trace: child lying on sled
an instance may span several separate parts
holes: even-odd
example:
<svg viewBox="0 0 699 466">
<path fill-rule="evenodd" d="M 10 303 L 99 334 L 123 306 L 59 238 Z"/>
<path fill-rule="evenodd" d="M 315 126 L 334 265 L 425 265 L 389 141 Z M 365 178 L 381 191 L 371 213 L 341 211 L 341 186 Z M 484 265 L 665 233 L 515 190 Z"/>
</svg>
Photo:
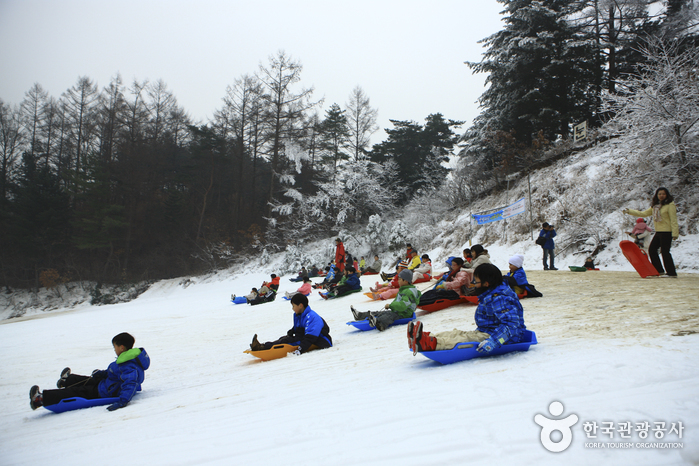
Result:
<svg viewBox="0 0 699 466">
<path fill-rule="evenodd" d="M 412 284 L 413 272 L 408 269 L 404 269 L 398 274 L 399 290 L 396 299 L 392 302 L 385 305 L 386 311 L 370 312 L 358 312 L 351 305 L 351 310 L 356 321 L 369 318 L 370 324 L 380 331 L 384 331 L 395 321 L 399 319 L 411 317 L 415 311 L 420 299 L 421 293 Z"/>
<path fill-rule="evenodd" d="M 329 327 L 325 320 L 309 307 L 308 298 L 301 294 L 295 294 L 290 300 L 292 308 L 294 312 L 293 321 L 293 327 L 288 331 L 286 335 L 272 342 L 260 343 L 257 338 L 257 334 L 255 334 L 250 345 L 252 351 L 268 350 L 276 345 L 283 344 L 287 344 L 300 347 L 294 353 L 301 354 L 314 349 L 320 349 L 327 348 L 332 346 L 332 339 L 329 333 Z"/>
<path fill-rule="evenodd" d="M 454 348 L 458 343 L 467 342 L 480 342 L 477 348 L 478 352 L 488 353 L 506 343 L 516 343 L 520 342 L 526 329 L 523 318 L 523 309 L 517 296 L 503 280 L 500 270 L 492 264 L 482 264 L 475 269 L 473 282 L 478 290 L 479 302 L 475 314 L 475 322 L 477 327 L 475 331 L 454 330 L 431 334 L 424 331 L 422 322 L 409 322 L 407 331 L 409 346 L 415 355 L 417 352 L 447 350 Z"/>
<path fill-rule="evenodd" d="M 56 404 L 64 399 L 78 397 L 89 399 L 118 397 L 119 401 L 106 408 L 110 411 L 125 407 L 131 400 L 135 393 L 141 389 L 141 384 L 144 380 L 144 372 L 149 368 L 150 362 L 149 357 L 144 348 L 133 348 L 135 341 L 134 337 L 127 333 L 122 333 L 115 336 L 112 340 L 113 347 L 118 359 L 109 365 L 107 370 L 95 370 L 91 376 L 87 376 L 72 374 L 70 368 L 64 368 L 57 383 L 58 389 L 53 389 L 41 391 L 38 385 L 32 386 L 30 392 L 30 407 L 34 410 L 39 407 Z"/>
</svg>

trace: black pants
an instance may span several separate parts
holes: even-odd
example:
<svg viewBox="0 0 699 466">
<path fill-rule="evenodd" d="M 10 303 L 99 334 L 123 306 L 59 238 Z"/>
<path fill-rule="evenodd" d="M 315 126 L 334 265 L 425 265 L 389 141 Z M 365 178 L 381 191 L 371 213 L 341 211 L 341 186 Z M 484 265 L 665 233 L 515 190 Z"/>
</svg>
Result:
<svg viewBox="0 0 699 466">
<path fill-rule="evenodd" d="M 42 395 L 43 401 L 43 405 L 51 405 L 56 404 L 62 400 L 68 398 L 79 397 L 87 399 L 93 399 L 100 398 L 98 387 L 99 380 L 86 376 L 71 374 L 66 380 L 66 388 L 60 389 L 55 389 L 43 390 Z"/>
<path fill-rule="evenodd" d="M 672 238 L 672 232 L 656 232 L 649 246 L 649 255 L 652 263 L 656 270 L 661 274 L 665 272 L 670 276 L 675 276 L 677 275 L 673 259 L 670 253 Z M 658 253 L 658 249 L 660 249 L 662 257 L 662 265 Z M 663 268 L 663 263 L 665 267 L 665 271 Z"/>
</svg>

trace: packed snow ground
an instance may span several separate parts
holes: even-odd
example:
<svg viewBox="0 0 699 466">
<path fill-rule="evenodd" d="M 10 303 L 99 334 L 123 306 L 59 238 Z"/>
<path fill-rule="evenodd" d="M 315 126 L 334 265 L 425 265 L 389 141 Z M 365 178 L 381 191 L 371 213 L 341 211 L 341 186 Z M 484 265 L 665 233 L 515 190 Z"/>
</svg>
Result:
<svg viewBox="0 0 699 466">
<path fill-rule="evenodd" d="M 312 294 L 311 305 L 330 325 L 335 347 L 264 363 L 243 352 L 256 332 L 262 341 L 279 338 L 291 327 L 292 309 L 284 299 L 258 306 L 231 305 L 230 293 L 244 294 L 268 277 L 267 273 L 249 273 L 225 280 L 219 278 L 162 281 L 131 302 L 107 306 L 88 306 L 1 321 L 0 331 L 0 465 L 92 464 L 207 465 L 254 464 L 406 465 L 419 464 L 595 464 L 672 465 L 699 464 L 699 343 L 698 274 L 680 273 L 680 279 L 642 279 L 632 271 L 571 272 L 543 272 L 529 255 L 525 264 L 531 282 L 544 293 L 544 298 L 524 300 L 526 325 L 537 334 L 539 342 L 528 351 L 443 366 L 408 351 L 404 325 L 382 332 L 359 332 L 348 326 L 350 304 L 363 311 L 380 308 L 360 293 L 327 302 Z M 142 392 L 124 409 L 109 413 L 104 407 L 54 414 L 42 408 L 31 412 L 27 393 L 32 384 L 51 389 L 65 365 L 82 374 L 105 366 L 115 358 L 110 339 L 121 331 L 131 332 L 152 357 Z M 537 413 L 553 419 L 547 408 L 555 400 L 564 404 L 563 419 L 574 412 L 578 417 L 570 447 L 561 453 L 548 452 L 540 442 L 541 427 L 533 421 Z M 617 430 L 612 438 L 598 430 L 596 439 L 587 439 L 582 424 L 613 422 L 615 429 L 626 422 L 667 422 L 665 437 L 641 439 L 634 429 L 625 440 Z M 419 317 L 427 330 L 472 329 L 474 307 L 463 305 Z M 641 448 L 649 442 L 680 443 L 682 448 Z M 591 448 L 590 444 L 633 444 L 631 448 Z M 683 426 L 682 438 L 666 430 L 679 421 Z M 297 288 L 284 276 L 281 292 Z M 361 277 L 366 290 L 377 277 Z M 491 247 L 494 258 L 502 254 L 497 247 Z"/>
</svg>

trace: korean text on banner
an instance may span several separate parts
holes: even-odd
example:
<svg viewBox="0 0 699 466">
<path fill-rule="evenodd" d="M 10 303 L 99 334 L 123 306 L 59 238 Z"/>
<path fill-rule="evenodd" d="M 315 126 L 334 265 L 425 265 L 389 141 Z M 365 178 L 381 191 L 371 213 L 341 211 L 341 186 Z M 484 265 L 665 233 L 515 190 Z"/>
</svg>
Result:
<svg viewBox="0 0 699 466">
<path fill-rule="evenodd" d="M 493 222 L 505 219 L 525 212 L 525 199 L 523 198 L 501 210 L 485 215 L 478 215 L 474 214 L 472 217 L 479 225 Z"/>
</svg>

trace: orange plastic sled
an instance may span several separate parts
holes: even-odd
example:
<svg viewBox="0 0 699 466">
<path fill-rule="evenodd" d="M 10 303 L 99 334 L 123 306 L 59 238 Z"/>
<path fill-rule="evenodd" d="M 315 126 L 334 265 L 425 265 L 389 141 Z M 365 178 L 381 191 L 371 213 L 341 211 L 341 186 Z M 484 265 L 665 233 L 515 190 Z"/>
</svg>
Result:
<svg viewBox="0 0 699 466">
<path fill-rule="evenodd" d="M 634 242 L 626 240 L 622 240 L 619 245 L 624 255 L 643 279 L 649 276 L 659 276 L 660 274 L 651 263 L 648 258 Z"/>
<path fill-rule="evenodd" d="M 253 351 L 249 349 L 244 351 L 244 352 L 263 360 L 266 361 L 277 359 L 285 357 L 289 353 L 295 351 L 299 347 L 293 345 L 283 344 L 273 346 L 270 350 L 265 350 Z"/>
</svg>

